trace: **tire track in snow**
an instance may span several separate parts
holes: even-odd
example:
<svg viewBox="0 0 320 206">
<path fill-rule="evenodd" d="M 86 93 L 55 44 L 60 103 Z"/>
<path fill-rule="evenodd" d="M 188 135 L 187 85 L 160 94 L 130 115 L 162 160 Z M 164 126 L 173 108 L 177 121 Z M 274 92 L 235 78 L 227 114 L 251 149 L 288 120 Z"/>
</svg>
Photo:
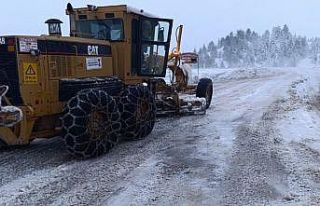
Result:
<svg viewBox="0 0 320 206">
<path fill-rule="evenodd" d="M 264 112 L 260 120 L 256 122 L 246 122 L 237 128 L 237 136 L 230 162 L 230 166 L 227 170 L 223 187 L 223 197 L 220 204 L 223 205 L 263 205 L 270 204 L 275 201 L 279 200 L 281 201 L 288 196 L 288 184 L 287 177 L 289 173 L 283 160 L 282 151 L 279 146 L 280 137 L 279 132 L 275 127 L 280 116 L 287 111 L 295 108 L 295 106 L 301 102 L 295 91 L 296 86 L 305 82 L 303 80 L 295 81 L 288 88 L 289 99 L 280 99 L 271 104 L 266 112 Z"/>
<path fill-rule="evenodd" d="M 282 164 L 277 150 L 275 147 L 275 137 L 277 136 L 276 132 L 273 128 L 272 124 L 273 117 L 266 113 L 265 112 L 261 122 L 257 124 L 248 123 L 243 125 L 238 128 L 233 153 L 230 162 L 230 167 L 226 173 L 223 193 L 224 195 L 221 201 L 221 205 L 249 205 L 264 204 L 270 201 L 278 198 L 282 196 L 282 191 L 285 186 L 285 178 L 287 173 L 284 166 Z"/>
</svg>

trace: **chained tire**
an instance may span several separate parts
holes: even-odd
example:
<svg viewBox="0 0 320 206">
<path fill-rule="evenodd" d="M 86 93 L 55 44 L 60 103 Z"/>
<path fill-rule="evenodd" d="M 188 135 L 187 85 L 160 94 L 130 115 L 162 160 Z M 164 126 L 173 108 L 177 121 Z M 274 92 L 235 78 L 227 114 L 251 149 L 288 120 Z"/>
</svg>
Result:
<svg viewBox="0 0 320 206">
<path fill-rule="evenodd" d="M 122 129 L 123 127 L 122 134 L 124 140 L 137 140 L 142 139 L 149 135 L 152 131 L 154 127 L 156 119 L 156 107 L 155 100 L 154 96 L 148 87 L 144 86 L 129 86 L 124 92 L 122 96 L 122 105 L 121 109 L 122 117 Z"/>
<path fill-rule="evenodd" d="M 85 159 L 99 156 L 108 152 L 118 143 L 119 136 L 121 132 L 121 116 L 115 99 L 102 90 L 94 89 L 79 92 L 76 96 L 70 99 L 66 105 L 62 119 L 63 133 L 63 137 L 65 141 L 65 144 L 69 152 L 76 157 Z"/>
<path fill-rule="evenodd" d="M 196 96 L 200 98 L 205 98 L 206 100 L 206 108 L 207 110 L 210 106 L 212 101 L 213 91 L 213 83 L 211 79 L 207 78 L 201 78 L 199 82 L 197 87 Z"/>
</svg>

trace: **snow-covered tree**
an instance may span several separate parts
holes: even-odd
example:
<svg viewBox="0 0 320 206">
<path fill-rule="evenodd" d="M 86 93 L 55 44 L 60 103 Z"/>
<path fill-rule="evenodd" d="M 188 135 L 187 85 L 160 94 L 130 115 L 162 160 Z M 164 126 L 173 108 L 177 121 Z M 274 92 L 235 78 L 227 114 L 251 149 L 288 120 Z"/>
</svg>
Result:
<svg viewBox="0 0 320 206">
<path fill-rule="evenodd" d="M 318 62 L 320 65 L 320 38 L 316 38 L 308 40 L 304 37 L 293 35 L 290 31 L 288 26 L 284 25 L 283 27 L 278 26 L 273 28 L 271 33 L 268 29 L 261 35 L 250 29 L 244 30 L 239 30 L 235 33 L 232 32 L 228 35 L 218 40 L 216 45 L 212 40 L 208 45 L 204 45 L 199 51 L 200 61 L 200 66 L 205 67 L 219 67 L 223 66 L 234 67 L 244 67 L 257 65 L 268 66 L 295 66 L 301 59 L 305 58 L 309 55 L 311 55 L 314 62 Z"/>
</svg>

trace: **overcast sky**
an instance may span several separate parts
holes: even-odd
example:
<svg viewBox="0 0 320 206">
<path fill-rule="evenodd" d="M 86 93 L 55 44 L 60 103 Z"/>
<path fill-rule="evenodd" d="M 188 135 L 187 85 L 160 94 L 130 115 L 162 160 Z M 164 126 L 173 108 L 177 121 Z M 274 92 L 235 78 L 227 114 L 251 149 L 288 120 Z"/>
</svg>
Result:
<svg viewBox="0 0 320 206">
<path fill-rule="evenodd" d="M 69 33 L 68 19 L 65 13 L 65 8 L 67 3 L 71 1 L 74 7 L 84 6 L 88 4 L 102 5 L 117 4 L 127 4 L 134 7 L 140 8 L 160 16 L 174 18 L 176 25 L 184 23 L 185 27 L 183 46 L 185 51 L 197 48 L 212 40 L 216 40 L 232 31 L 239 29 L 245 29 L 249 27 L 260 33 L 272 28 L 272 26 L 288 24 L 292 32 L 297 34 L 306 35 L 309 37 L 320 36 L 320 0 L 218 0 L 198 0 L 194 1 L 180 0 L 108 0 L 94 0 L 90 1 L 80 0 L 34 0 L 30 1 L 26 0 L 1 0 L 0 27 L 0 35 L 13 34 L 28 34 L 37 35 L 47 33 L 47 29 L 43 22 L 49 18 L 58 18 L 65 22 L 63 26 L 65 36 Z"/>
</svg>

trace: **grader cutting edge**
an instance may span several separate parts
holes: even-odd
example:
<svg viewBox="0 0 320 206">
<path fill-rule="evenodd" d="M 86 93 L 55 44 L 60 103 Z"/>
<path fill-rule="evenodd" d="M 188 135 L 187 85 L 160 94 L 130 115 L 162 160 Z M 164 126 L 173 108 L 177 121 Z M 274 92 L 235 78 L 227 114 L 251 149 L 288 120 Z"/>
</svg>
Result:
<svg viewBox="0 0 320 206">
<path fill-rule="evenodd" d="M 70 19 L 70 37 L 63 37 L 61 33 L 61 21 L 57 19 L 51 19 L 46 22 L 49 26 L 49 35 L 33 36 L 4 36 L 0 38 L 0 148 L 27 144 L 37 138 L 48 138 L 58 136 L 64 137 L 66 147 L 71 154 L 80 158 L 96 157 L 107 152 L 121 140 L 131 140 L 144 138 L 152 132 L 157 114 L 162 113 L 203 112 L 210 106 L 213 89 L 211 79 L 201 79 L 198 85 L 188 85 L 189 78 L 185 65 L 180 65 L 181 59 L 180 49 L 182 30 L 182 25 L 178 30 L 178 46 L 169 54 L 173 21 L 171 19 L 159 18 L 140 10 L 133 9 L 125 5 L 98 7 L 90 5 L 84 8 L 74 8 L 69 3 L 66 12 Z M 167 68 L 171 70 L 175 77 L 168 86 L 162 78 L 165 77 Z"/>
</svg>

